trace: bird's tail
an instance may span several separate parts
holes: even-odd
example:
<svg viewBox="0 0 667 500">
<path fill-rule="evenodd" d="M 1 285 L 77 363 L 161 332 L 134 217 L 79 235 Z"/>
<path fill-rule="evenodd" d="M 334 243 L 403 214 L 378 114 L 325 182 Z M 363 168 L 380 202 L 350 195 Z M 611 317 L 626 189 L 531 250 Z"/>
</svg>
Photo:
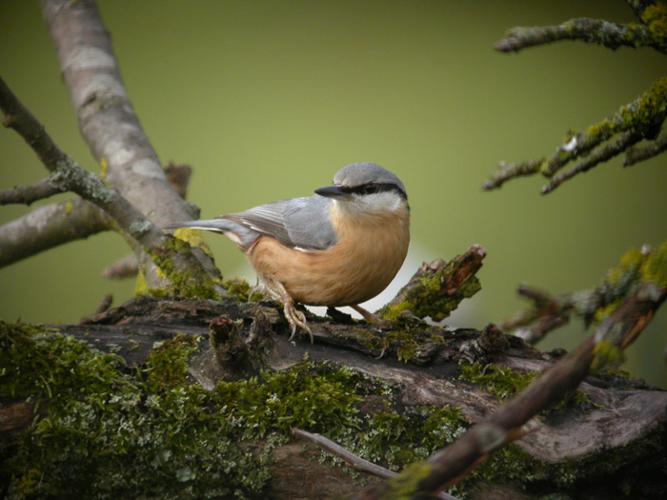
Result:
<svg viewBox="0 0 667 500">
<path fill-rule="evenodd" d="M 226 236 L 244 250 L 244 251 L 251 247 L 255 240 L 259 237 L 259 233 L 239 223 L 223 218 L 216 219 L 187 221 L 167 225 L 162 228 L 166 230 L 173 230 L 182 228 L 186 228 L 210 231 L 224 234 Z"/>
<path fill-rule="evenodd" d="M 204 230 L 222 233 L 229 232 L 235 232 L 240 229 L 240 225 L 227 219 L 220 218 L 216 219 L 187 221 L 170 224 L 163 227 L 166 230 L 173 230 L 181 228 L 187 228 Z"/>
</svg>

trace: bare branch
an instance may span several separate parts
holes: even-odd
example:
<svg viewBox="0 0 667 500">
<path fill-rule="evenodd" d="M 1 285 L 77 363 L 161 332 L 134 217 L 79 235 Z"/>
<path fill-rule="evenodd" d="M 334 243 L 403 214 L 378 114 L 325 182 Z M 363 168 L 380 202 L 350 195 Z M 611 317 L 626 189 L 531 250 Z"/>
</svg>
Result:
<svg viewBox="0 0 667 500">
<path fill-rule="evenodd" d="M 385 479 L 392 478 L 398 475 L 397 473 L 366 460 L 356 455 L 329 439 L 319 434 L 309 432 L 295 428 L 291 430 L 293 435 L 307 440 L 317 445 L 323 449 L 340 458 L 358 471 L 365 472 Z"/>
<path fill-rule="evenodd" d="M 171 189 L 159 160 L 140 124 L 121 79 L 119 68 L 114 55 L 109 34 L 104 25 L 94 0 L 81 0 L 74 2 L 67 0 L 42 0 L 42 11 L 58 53 L 61 69 L 77 114 L 81 132 L 98 162 L 106 164 L 109 182 L 143 214 L 149 214 L 160 227 L 174 221 L 191 219 L 195 215 L 177 193 Z"/>
<path fill-rule="evenodd" d="M 542 188 L 542 194 L 548 194 L 557 188 L 563 183 L 582 173 L 587 172 L 601 163 L 605 162 L 620 154 L 627 149 L 641 140 L 641 138 L 633 130 L 622 134 L 614 140 L 600 146 L 594 150 L 583 160 L 574 167 L 567 171 L 554 176 L 550 182 Z"/>
<path fill-rule="evenodd" d="M 352 453 L 338 444 L 325 437 L 320 434 L 308 432 L 300 429 L 295 428 L 291 430 L 293 435 L 307 440 L 317 445 L 332 454 L 340 458 L 354 468 L 359 471 L 368 473 L 384 479 L 389 479 L 398 476 L 397 473 L 366 460 Z M 458 500 L 454 496 L 441 492 L 435 497 L 444 500 Z"/>
<path fill-rule="evenodd" d="M 157 228 L 116 191 L 105 186 L 98 177 L 82 168 L 57 147 L 43 127 L 26 108 L 22 105 L 3 80 L 0 77 L 0 106 L 5 116 L 4 122 L 6 126 L 15 130 L 28 143 L 47 169 L 51 171 L 50 182 L 62 191 L 72 191 L 103 209 L 113 218 L 126 233 L 144 245 L 151 246 L 163 237 L 162 232 Z"/>
<path fill-rule="evenodd" d="M 94 0 L 42 0 L 42 11 L 58 53 L 61 69 L 77 114 L 81 132 L 92 153 L 107 174 L 106 178 L 139 212 L 152 218 L 161 228 L 171 222 L 198 218 L 198 209 L 186 202 L 170 187 L 158 158 L 140 124 L 122 82 L 108 32 L 103 23 Z M 207 249 L 187 244 L 196 262 L 190 262 L 200 270 L 190 269 L 190 274 L 206 275 L 209 281 L 219 281 L 222 277 Z M 162 274 L 150 263 L 156 259 L 140 253 L 139 257 L 146 282 L 149 288 L 161 289 L 166 285 Z"/>
<path fill-rule="evenodd" d="M 566 21 L 559 25 L 532 27 L 515 27 L 508 31 L 503 39 L 499 40 L 495 45 L 495 49 L 501 52 L 517 52 L 523 49 L 564 40 L 581 41 L 600 45 L 614 50 L 622 46 L 635 48 L 644 47 L 650 47 L 662 53 L 667 53 L 667 46 L 653 36 L 647 27 L 633 23 L 625 25 L 598 19 L 584 18 L 578 18 Z"/>
<path fill-rule="evenodd" d="M 4 191 L 0 191 L 0 205 L 15 204 L 24 204 L 29 205 L 38 200 L 44 199 L 52 196 L 61 193 L 61 189 L 53 184 L 51 178 L 46 178 L 32 185 L 26 186 L 17 186 L 12 189 Z"/>
<path fill-rule="evenodd" d="M 488 191 L 499 188 L 507 181 L 514 178 L 525 176 L 530 176 L 539 172 L 541 167 L 546 160 L 542 158 L 537 160 L 528 161 L 520 163 L 512 164 L 504 162 L 500 162 L 498 165 L 498 170 L 491 177 L 488 181 L 483 184 L 482 189 Z"/>
<path fill-rule="evenodd" d="M 651 141 L 644 145 L 637 145 L 632 147 L 627 150 L 624 162 L 624 167 L 632 166 L 639 162 L 647 160 L 667 151 L 667 131 L 655 140 Z"/>
<path fill-rule="evenodd" d="M 180 296 L 204 295 L 210 298 L 219 297 L 222 289 L 204 265 L 212 260 L 201 252 L 196 253 L 188 243 L 165 234 L 115 190 L 106 186 L 97 176 L 83 169 L 57 147 L 43 127 L 19 101 L 1 78 L 0 80 L 0 107 L 5 115 L 4 123 L 20 134 L 38 155 L 48 170 L 52 172 L 51 179 L 54 185 L 65 191 L 72 191 L 101 208 L 111 216 L 120 230 L 142 246 L 144 251 L 163 272 L 171 286 L 171 293 Z"/>
<path fill-rule="evenodd" d="M 20 218 L 10 222 L 0 227 L 0 268 L 59 245 L 73 241 L 86 238 L 97 233 L 110 229 L 112 222 L 109 216 L 101 209 L 89 202 L 81 199 L 43 206 Z"/>
<path fill-rule="evenodd" d="M 109 266 L 102 271 L 102 277 L 109 279 L 123 279 L 133 277 L 137 275 L 139 268 L 139 264 L 136 255 L 131 254 L 122 258 Z"/>
</svg>

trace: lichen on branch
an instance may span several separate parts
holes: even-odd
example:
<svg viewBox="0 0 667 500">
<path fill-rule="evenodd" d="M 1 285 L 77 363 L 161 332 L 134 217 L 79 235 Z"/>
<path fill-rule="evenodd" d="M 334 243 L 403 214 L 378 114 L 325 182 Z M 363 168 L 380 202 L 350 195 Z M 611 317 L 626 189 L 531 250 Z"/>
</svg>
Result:
<svg viewBox="0 0 667 500">
<path fill-rule="evenodd" d="M 542 188 L 542 194 L 548 194 L 570 179 L 626 152 L 625 165 L 631 165 L 658 155 L 667 149 L 667 138 L 658 136 L 667 115 L 667 76 L 659 79 L 639 97 L 630 103 L 621 107 L 616 113 L 579 132 L 570 132 L 554 154 L 549 157 L 516 163 L 500 162 L 497 170 L 482 187 L 487 191 L 499 188 L 510 179 L 540 174 L 552 180 Z M 512 28 L 496 45 L 496 49 L 502 52 L 518 51 L 524 48 L 564 40 L 577 40 L 599 44 L 612 49 L 622 46 L 639 47 L 650 47 L 667 55 L 667 6 L 661 2 L 649 0 L 628 1 L 638 21 L 624 25 L 601 20 L 585 18 L 573 19 L 556 26 Z M 568 163 L 579 160 L 577 164 L 565 172 L 559 173 Z"/>
<path fill-rule="evenodd" d="M 486 252 L 478 245 L 473 245 L 462 255 L 458 256 L 447 262 L 441 259 L 434 261 L 429 264 L 424 263 L 403 288 L 399 292 L 394 299 L 377 312 L 379 316 L 387 320 L 394 321 L 403 316 L 422 318 L 429 317 L 434 321 L 440 321 L 446 318 L 452 311 L 456 309 L 461 301 L 471 297 L 482 288 L 475 274 L 481 268 Z"/>
<path fill-rule="evenodd" d="M 647 246 L 640 249 L 629 250 L 619 260 L 618 264 L 608 271 L 602 283 L 594 288 L 554 296 L 548 293 L 525 285 L 519 288 L 519 295 L 531 301 L 531 307 L 521 312 L 501 325 L 503 330 L 518 336 L 530 343 L 536 343 L 551 331 L 568 323 L 572 316 L 582 319 L 586 327 L 592 324 L 598 325 L 615 312 L 618 307 L 629 297 L 642 293 L 658 295 L 667 293 L 667 240 L 653 249 Z"/>
<path fill-rule="evenodd" d="M 581 132 L 569 133 L 564 142 L 551 157 L 516 164 L 500 163 L 498 171 L 482 186 L 484 190 L 492 190 L 500 187 L 509 180 L 521 176 L 531 176 L 539 173 L 552 180 L 542 189 L 543 194 L 550 193 L 564 182 L 579 174 L 583 173 L 625 152 L 629 154 L 628 158 L 634 158 L 633 163 L 654 156 L 664 149 L 662 142 L 648 154 L 639 155 L 631 148 L 643 140 L 654 141 L 658 135 L 667 115 L 667 76 L 657 80 L 647 91 L 630 103 L 623 106 L 614 114 L 590 126 Z M 557 173 L 574 160 L 581 160 L 574 167 L 562 173 Z"/>
</svg>

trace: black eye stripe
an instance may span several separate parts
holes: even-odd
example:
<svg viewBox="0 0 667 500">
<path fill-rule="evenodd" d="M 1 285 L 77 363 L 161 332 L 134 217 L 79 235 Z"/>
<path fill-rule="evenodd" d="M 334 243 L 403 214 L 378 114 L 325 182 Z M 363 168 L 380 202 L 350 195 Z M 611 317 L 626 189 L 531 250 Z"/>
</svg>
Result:
<svg viewBox="0 0 667 500">
<path fill-rule="evenodd" d="M 403 199 L 407 199 L 407 195 L 398 185 L 391 183 L 368 183 L 355 186 L 340 186 L 340 190 L 347 193 L 364 194 L 369 194 L 381 192 L 396 191 Z"/>
</svg>

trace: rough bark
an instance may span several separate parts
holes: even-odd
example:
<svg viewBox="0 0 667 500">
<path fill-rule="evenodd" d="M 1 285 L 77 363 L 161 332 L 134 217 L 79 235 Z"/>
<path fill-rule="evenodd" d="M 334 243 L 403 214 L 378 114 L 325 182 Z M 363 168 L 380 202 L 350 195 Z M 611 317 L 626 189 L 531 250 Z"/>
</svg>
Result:
<svg viewBox="0 0 667 500">
<path fill-rule="evenodd" d="M 422 353 L 406 363 L 397 361 L 398 345 L 384 347 L 384 356 L 378 359 L 378 348 L 368 345 L 368 330 L 357 322 L 339 323 L 313 317 L 308 318 L 316 341 L 312 346 L 305 340 L 294 343 L 287 340 L 287 326 L 277 307 L 271 303 L 192 301 L 155 301 L 151 299 L 139 299 L 96 316 L 84 324 L 53 326 L 55 330 L 84 340 L 96 348 L 121 355 L 131 367 L 140 366 L 159 343 L 178 334 L 201 337 L 201 349 L 191 358 L 189 373 L 202 386 L 212 389 L 219 380 L 236 378 L 256 372 L 256 365 L 250 371 L 219 354 L 232 335 L 215 338 L 215 322 L 238 327 L 236 334 L 246 339 L 259 337 L 269 342 L 262 366 L 274 370 L 285 370 L 307 357 L 314 362 L 326 361 L 345 366 L 358 373 L 398 389 L 403 408 L 454 405 L 470 423 L 484 421 L 501 403 L 484 389 L 459 378 L 459 363 L 466 359 L 529 372 L 540 372 L 552 365 L 556 359 L 551 355 L 541 353 L 514 337 L 500 337 L 492 328 L 483 332 L 467 329 L 450 330 L 423 325 L 410 331 L 414 337 L 438 337 L 440 341 L 427 343 Z M 637 456 L 623 451 L 647 438 L 663 440 L 667 415 L 667 393 L 625 378 L 588 376 L 579 388 L 589 402 L 580 408 L 568 410 L 535 426 L 516 443 L 531 457 L 549 467 L 595 464 L 608 468 L 607 477 L 632 467 L 642 470 L 642 462 L 653 459 L 649 448 Z M 275 483 L 274 490 L 281 497 L 312 498 L 354 493 L 363 484 L 331 467 L 316 463 L 317 452 L 296 442 L 279 449 L 276 462 L 271 468 Z M 541 491 L 571 491 L 574 485 L 564 486 L 546 482 Z M 503 414 L 514 420 L 523 418 L 523 413 L 508 410 Z M 655 481 L 654 471 L 648 466 L 648 477 Z M 551 386 L 559 392 L 565 389 L 556 383 Z M 531 394 L 529 398 L 552 396 Z M 598 475 L 593 480 L 605 480 Z"/>
</svg>

